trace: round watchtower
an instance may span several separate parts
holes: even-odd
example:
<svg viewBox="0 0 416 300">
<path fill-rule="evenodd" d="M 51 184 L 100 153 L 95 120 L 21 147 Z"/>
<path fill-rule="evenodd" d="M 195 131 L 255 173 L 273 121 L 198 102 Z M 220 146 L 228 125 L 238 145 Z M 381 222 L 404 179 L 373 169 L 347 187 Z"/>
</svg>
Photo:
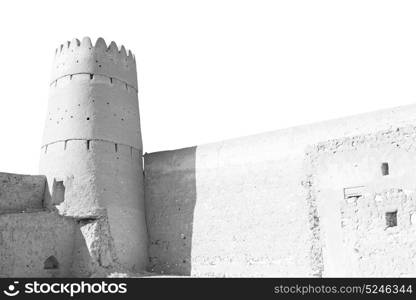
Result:
<svg viewBox="0 0 416 300">
<path fill-rule="evenodd" d="M 93 46 L 89 38 L 84 38 L 81 42 L 75 39 L 62 45 L 57 49 L 53 65 L 48 108 L 41 152 L 40 173 L 47 175 L 49 188 L 53 187 L 56 182 L 62 181 L 65 188 L 65 196 L 64 201 L 51 197 L 61 214 L 83 219 L 97 218 L 107 215 L 119 262 L 128 268 L 135 270 L 144 269 L 147 261 L 147 235 L 144 210 L 142 155 L 142 146 L 139 115 L 136 64 L 131 52 L 126 52 L 124 45 L 119 49 L 113 41 L 108 47 L 103 39 L 99 38 Z"/>
</svg>

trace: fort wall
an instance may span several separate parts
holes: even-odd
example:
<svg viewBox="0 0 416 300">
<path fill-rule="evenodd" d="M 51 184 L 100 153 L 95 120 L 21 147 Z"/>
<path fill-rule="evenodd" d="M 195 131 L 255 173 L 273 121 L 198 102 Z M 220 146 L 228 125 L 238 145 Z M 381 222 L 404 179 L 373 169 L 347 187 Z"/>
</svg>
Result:
<svg viewBox="0 0 416 300">
<path fill-rule="evenodd" d="M 310 125 L 184 149 L 145 154 L 145 185 L 146 215 L 149 234 L 149 270 L 167 274 L 203 276 L 331 276 L 328 255 L 322 244 L 326 239 L 325 231 L 321 234 L 321 222 L 329 226 L 325 219 L 330 213 L 325 213 L 320 203 L 314 196 L 310 187 L 313 183 L 306 154 L 310 146 L 328 140 L 376 132 L 416 123 L 416 106 L 408 106 Z M 373 153 L 365 152 L 362 159 L 366 160 Z M 401 153 L 390 153 L 400 157 Z M 321 211 L 325 216 L 320 220 Z"/>
</svg>

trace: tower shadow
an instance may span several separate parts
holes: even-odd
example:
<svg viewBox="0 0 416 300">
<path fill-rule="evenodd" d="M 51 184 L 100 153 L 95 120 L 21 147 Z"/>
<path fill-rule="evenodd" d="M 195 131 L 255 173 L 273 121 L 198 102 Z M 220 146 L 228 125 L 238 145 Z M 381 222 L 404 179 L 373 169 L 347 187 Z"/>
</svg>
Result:
<svg viewBox="0 0 416 300">
<path fill-rule="evenodd" d="M 191 275 L 192 267 L 192 244 L 194 211 L 197 197 L 196 184 L 196 146 L 173 151 L 169 151 L 146 154 L 144 158 L 145 172 L 145 199 L 147 228 L 149 237 L 149 256 L 148 271 L 165 275 Z"/>
</svg>

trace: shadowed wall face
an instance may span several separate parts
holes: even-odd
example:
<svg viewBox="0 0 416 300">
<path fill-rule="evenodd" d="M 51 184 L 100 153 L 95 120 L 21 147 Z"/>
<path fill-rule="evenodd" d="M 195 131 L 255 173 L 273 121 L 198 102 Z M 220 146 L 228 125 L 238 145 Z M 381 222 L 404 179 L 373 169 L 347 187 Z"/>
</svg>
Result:
<svg viewBox="0 0 416 300">
<path fill-rule="evenodd" d="M 148 224 L 149 238 L 149 256 L 148 271 L 155 272 L 161 274 L 174 274 L 191 275 L 191 258 L 193 227 L 193 217 L 196 198 L 195 161 L 196 147 L 176 151 L 173 153 L 160 153 L 154 157 L 152 161 L 146 160 L 146 164 L 151 164 L 151 171 L 145 174 L 147 188 L 145 188 L 145 198 L 150 200 L 145 203 L 146 209 L 146 219 Z"/>
</svg>

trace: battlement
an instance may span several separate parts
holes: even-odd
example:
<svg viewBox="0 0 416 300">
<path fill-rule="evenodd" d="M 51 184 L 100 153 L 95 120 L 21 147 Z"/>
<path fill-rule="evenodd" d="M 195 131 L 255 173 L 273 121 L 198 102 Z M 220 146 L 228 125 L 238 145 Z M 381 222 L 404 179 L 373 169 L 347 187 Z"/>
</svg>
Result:
<svg viewBox="0 0 416 300">
<path fill-rule="evenodd" d="M 130 50 L 127 52 L 124 46 L 118 47 L 114 40 L 107 46 L 103 38 L 98 38 L 94 46 L 89 37 L 85 37 L 81 40 L 75 39 L 66 42 L 56 49 L 55 56 L 52 69 L 51 84 L 60 79 L 67 76 L 71 76 L 77 74 L 83 74 L 100 75 L 120 81 L 132 87 L 137 91 L 137 79 L 136 64 L 134 56 Z"/>
</svg>

